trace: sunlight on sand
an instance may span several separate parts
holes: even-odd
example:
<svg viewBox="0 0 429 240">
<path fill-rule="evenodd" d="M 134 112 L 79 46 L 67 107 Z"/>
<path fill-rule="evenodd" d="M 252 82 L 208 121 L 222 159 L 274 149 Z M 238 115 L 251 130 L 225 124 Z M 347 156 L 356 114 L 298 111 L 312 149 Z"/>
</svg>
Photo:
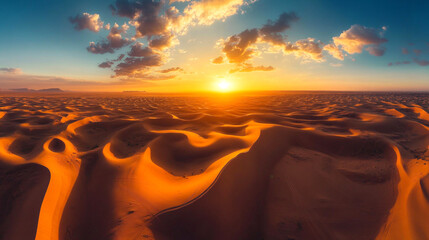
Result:
<svg viewBox="0 0 429 240">
<path fill-rule="evenodd" d="M 428 98 L 411 95 L 367 94 L 316 94 L 312 93 L 265 95 L 251 95 L 214 93 L 209 96 L 148 96 L 127 94 L 86 96 L 65 93 L 57 96 L 33 95 L 0 99 L 0 179 L 4 182 L 0 189 L 0 203 L 6 207 L 0 218 L 0 234 L 6 239 L 14 240 L 23 239 L 202 239 L 236 239 L 429 239 L 429 224 L 426 220 L 429 213 L 429 145 Z M 219 78 L 221 84 L 215 89 L 232 90 L 230 79 L 224 84 Z"/>
</svg>

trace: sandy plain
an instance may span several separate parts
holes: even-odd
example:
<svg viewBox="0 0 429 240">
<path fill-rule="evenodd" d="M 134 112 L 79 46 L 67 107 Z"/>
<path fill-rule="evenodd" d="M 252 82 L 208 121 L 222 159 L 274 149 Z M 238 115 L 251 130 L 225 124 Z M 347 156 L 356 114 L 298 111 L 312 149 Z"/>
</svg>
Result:
<svg viewBox="0 0 429 240">
<path fill-rule="evenodd" d="M 279 92 L 262 94 L 154 95 L 140 93 L 106 94 L 63 93 L 59 94 L 0 94 L 0 239 L 14 240 L 37 239 L 95 240 L 100 239 L 373 239 L 429 239 L 429 93 L 285 93 Z"/>
</svg>

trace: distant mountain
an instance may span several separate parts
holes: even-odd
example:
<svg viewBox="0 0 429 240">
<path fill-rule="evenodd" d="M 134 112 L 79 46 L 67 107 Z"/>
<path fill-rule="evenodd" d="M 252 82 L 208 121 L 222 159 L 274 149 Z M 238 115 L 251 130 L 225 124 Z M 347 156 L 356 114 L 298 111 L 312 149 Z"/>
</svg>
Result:
<svg viewBox="0 0 429 240">
<path fill-rule="evenodd" d="M 37 91 L 33 89 L 23 88 L 17 88 L 15 89 L 10 89 L 10 91 L 21 92 L 32 92 Z"/>
<path fill-rule="evenodd" d="M 26 88 L 17 88 L 15 89 L 10 89 L 10 91 L 19 92 L 65 92 L 62 89 L 58 88 L 54 88 L 42 89 L 38 90 Z"/>
<path fill-rule="evenodd" d="M 58 88 L 49 88 L 47 89 L 41 89 L 37 91 L 39 92 L 64 92 L 62 89 Z"/>
</svg>

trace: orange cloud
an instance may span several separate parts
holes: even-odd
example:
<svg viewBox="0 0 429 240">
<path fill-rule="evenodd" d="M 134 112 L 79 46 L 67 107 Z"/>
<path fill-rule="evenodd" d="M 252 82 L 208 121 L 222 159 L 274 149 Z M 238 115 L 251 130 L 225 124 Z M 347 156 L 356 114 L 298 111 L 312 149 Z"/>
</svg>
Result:
<svg viewBox="0 0 429 240">
<path fill-rule="evenodd" d="M 214 22 L 218 20 L 223 20 L 233 15 L 235 15 L 242 6 L 250 2 L 243 0 L 202 0 L 200 1 L 193 1 L 185 8 L 184 13 L 186 17 L 190 19 L 190 21 L 194 22 L 199 25 L 210 25 Z"/>
<path fill-rule="evenodd" d="M 126 33 L 129 27 L 126 23 L 121 28 L 116 24 L 112 27 L 107 23 L 103 28 L 103 22 L 99 21 L 99 14 L 90 15 L 85 13 L 70 19 L 76 29 L 80 30 L 86 28 L 91 30 L 97 32 L 102 28 L 110 30 L 106 40 L 97 43 L 91 42 L 87 50 L 92 53 L 98 54 L 113 53 L 117 50 L 135 42 L 128 53 L 128 57 L 124 59 L 119 59 L 120 63 L 113 67 L 117 60 L 109 60 L 99 64 L 101 68 L 113 68 L 115 73 L 112 77 L 119 77 L 153 79 L 165 79 L 167 76 L 156 76 L 150 74 L 163 73 L 164 70 L 158 71 L 150 69 L 161 67 L 165 62 L 169 54 L 168 50 L 179 43 L 177 36 L 185 34 L 190 26 L 201 25 L 209 25 L 218 20 L 224 20 L 228 17 L 238 13 L 241 7 L 254 2 L 254 0 L 201 0 L 197 1 L 179 0 L 162 1 L 146 0 L 135 1 L 121 0 L 116 0 L 114 4 L 110 5 L 113 14 L 121 17 L 125 17 L 129 19 L 128 23 L 135 28 L 136 34 L 130 39 L 121 36 Z M 188 2 L 184 9 L 180 12 L 175 6 L 169 5 L 176 2 Z M 146 37 L 149 46 L 143 47 L 142 43 L 135 41 Z"/>
<path fill-rule="evenodd" d="M 299 40 L 294 43 L 290 43 L 286 44 L 284 48 L 284 52 L 288 54 L 291 53 L 298 57 L 300 57 L 304 59 L 318 61 L 324 61 L 322 52 L 323 48 L 323 44 L 319 41 L 312 38 L 306 38 L 308 39 L 303 39 Z"/>
<path fill-rule="evenodd" d="M 333 37 L 333 41 L 336 46 L 341 47 L 345 51 L 350 54 L 361 53 L 365 46 L 373 45 L 366 49 L 368 51 L 372 54 L 376 56 L 380 56 L 384 54 L 384 52 L 380 46 L 382 44 L 388 41 L 387 39 L 382 37 L 382 35 L 385 30 L 379 31 L 373 28 L 369 28 L 364 26 L 358 25 L 352 25 L 350 28 L 342 33 L 337 37 Z"/>
<path fill-rule="evenodd" d="M 218 41 L 218 45 L 222 46 L 222 50 L 229 62 L 238 65 L 229 73 L 240 72 L 263 71 L 270 71 L 274 69 L 273 67 L 266 67 L 262 66 L 254 67 L 249 61 L 255 56 L 261 53 L 257 48 L 257 44 L 265 43 L 271 46 L 270 51 L 282 51 L 286 54 L 292 54 L 305 60 L 311 60 L 320 62 L 324 61 L 323 56 L 323 43 L 312 38 L 302 39 L 293 43 L 285 41 L 286 37 L 282 33 L 290 28 L 291 24 L 299 19 L 294 12 L 289 13 L 284 13 L 275 21 L 268 20 L 268 22 L 260 28 L 248 29 L 238 34 L 229 37 L 225 40 Z M 224 58 L 220 57 L 213 60 L 213 63 L 222 63 Z"/>
<path fill-rule="evenodd" d="M 258 29 L 252 29 L 250 30 L 246 30 L 237 35 L 234 35 L 228 38 L 224 43 L 223 51 L 226 55 L 226 56 L 230 63 L 243 63 L 253 57 L 256 51 L 256 50 L 250 47 L 256 43 L 259 37 Z"/>
<path fill-rule="evenodd" d="M 179 67 L 175 67 L 167 69 L 166 69 L 158 71 L 158 72 L 163 73 L 168 73 L 172 72 L 183 71 L 183 69 Z"/>
<path fill-rule="evenodd" d="M 218 57 L 213 59 L 212 62 L 212 63 L 216 64 L 220 64 L 224 63 L 224 58 L 221 56 Z"/>
<path fill-rule="evenodd" d="M 275 69 L 271 66 L 254 66 L 251 64 L 243 64 L 239 65 L 235 68 L 231 70 L 230 69 L 230 73 L 241 72 L 245 72 L 262 71 L 272 71 Z"/>
<path fill-rule="evenodd" d="M 328 53 L 334 57 L 335 58 L 340 60 L 344 60 L 344 55 L 342 50 L 338 48 L 335 44 L 328 44 L 323 47 L 323 50 L 328 51 Z"/>
</svg>

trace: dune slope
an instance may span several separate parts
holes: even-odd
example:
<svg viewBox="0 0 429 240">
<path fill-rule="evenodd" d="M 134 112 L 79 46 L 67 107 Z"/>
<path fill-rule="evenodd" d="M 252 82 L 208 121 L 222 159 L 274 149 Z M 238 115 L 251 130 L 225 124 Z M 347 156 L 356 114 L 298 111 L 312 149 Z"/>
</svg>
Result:
<svg viewBox="0 0 429 240">
<path fill-rule="evenodd" d="M 429 239 L 429 233 L 429 156 L 429 94 L 350 93 L 315 93 L 254 95 L 174 96 L 128 94 L 94 95 L 69 94 L 29 94 L 19 96 L 3 95 L 0 99 L 0 239 L 84 239 L 357 239 Z"/>
</svg>

